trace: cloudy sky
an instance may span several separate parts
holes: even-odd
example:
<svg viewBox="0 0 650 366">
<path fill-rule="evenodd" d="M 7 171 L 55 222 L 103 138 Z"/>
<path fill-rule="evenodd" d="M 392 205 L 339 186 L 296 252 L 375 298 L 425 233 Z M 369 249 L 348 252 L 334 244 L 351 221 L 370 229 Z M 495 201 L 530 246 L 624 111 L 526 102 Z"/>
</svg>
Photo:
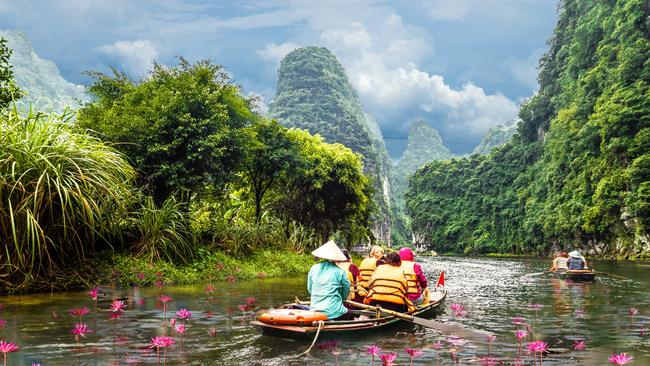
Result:
<svg viewBox="0 0 650 366">
<path fill-rule="evenodd" d="M 327 47 L 337 56 L 357 90 L 365 109 L 379 121 L 392 157 L 399 158 L 404 147 L 408 127 L 413 120 L 422 119 L 439 129 L 446 144 L 456 153 L 470 152 L 489 128 L 512 119 L 516 114 L 519 103 L 537 90 L 536 65 L 556 22 L 556 0 L 411 0 L 391 1 L 369 0 L 337 0 L 319 1 L 285 0 L 216 1 L 204 0 L 111 0 L 0 0 L 0 23 L 2 28 L 23 31 L 29 36 L 38 55 L 55 62 L 65 78 L 79 84 L 88 84 L 83 70 L 106 70 L 108 65 L 116 66 L 134 77 L 145 75 L 153 59 L 164 64 L 174 64 L 176 54 L 194 60 L 209 58 L 225 66 L 245 92 L 260 94 L 267 105 L 273 101 L 277 79 L 277 68 L 282 57 L 296 47 L 314 45 Z"/>
</svg>

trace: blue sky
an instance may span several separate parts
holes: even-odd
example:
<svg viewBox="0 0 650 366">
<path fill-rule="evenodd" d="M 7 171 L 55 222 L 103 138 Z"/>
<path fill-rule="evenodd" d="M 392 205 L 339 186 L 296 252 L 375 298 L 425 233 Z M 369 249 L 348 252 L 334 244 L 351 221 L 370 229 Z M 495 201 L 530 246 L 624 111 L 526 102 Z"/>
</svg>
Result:
<svg viewBox="0 0 650 366">
<path fill-rule="evenodd" d="M 166 1 L 94 0 L 0 0 L 0 22 L 3 28 L 23 31 L 29 36 L 38 55 L 55 62 L 65 78 L 79 84 L 88 84 L 83 70 L 105 70 L 111 64 L 136 77 L 144 75 L 154 59 L 163 64 L 174 64 L 176 54 L 194 60 L 209 58 L 225 66 L 245 92 L 260 94 L 267 106 L 273 100 L 277 78 L 277 68 L 282 57 L 296 47 L 314 45 L 327 47 L 337 56 L 357 90 L 366 111 L 374 115 L 380 124 L 392 158 L 399 158 L 405 145 L 408 126 L 416 119 L 423 119 L 440 130 L 443 140 L 456 153 L 470 152 L 487 129 L 515 117 L 520 102 L 534 93 L 537 88 L 535 67 L 556 22 L 556 0 L 460 0 L 346 1 L 256 0 L 244 1 L 170 0 Z"/>
</svg>

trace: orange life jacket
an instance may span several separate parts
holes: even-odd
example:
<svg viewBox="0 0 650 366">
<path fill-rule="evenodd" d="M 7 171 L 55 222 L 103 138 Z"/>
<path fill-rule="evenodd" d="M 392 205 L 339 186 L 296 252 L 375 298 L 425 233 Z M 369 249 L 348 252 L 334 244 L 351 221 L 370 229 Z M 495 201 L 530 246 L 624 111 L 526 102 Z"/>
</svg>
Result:
<svg viewBox="0 0 650 366">
<path fill-rule="evenodd" d="M 414 309 L 414 305 L 407 297 L 408 282 L 401 267 L 385 264 L 377 267 L 370 281 L 369 292 L 364 302 L 368 304 L 373 300 L 393 303 L 398 304 L 406 304 L 410 311 Z"/>
<path fill-rule="evenodd" d="M 355 297 L 355 293 L 357 288 L 357 283 L 354 278 L 353 274 L 350 272 L 349 268 L 352 263 L 350 262 L 337 262 L 336 264 L 346 272 L 349 281 L 351 285 L 350 286 L 350 292 L 348 296 L 348 299 L 352 299 Z"/>
<path fill-rule="evenodd" d="M 422 290 L 420 287 L 414 268 L 415 263 L 411 261 L 402 260 L 401 267 L 407 280 L 408 287 L 407 294 L 417 294 L 418 296 L 421 294 Z"/>
<path fill-rule="evenodd" d="M 378 259 L 374 257 L 367 257 L 369 258 L 364 258 L 360 264 L 359 269 L 360 271 L 358 287 L 359 294 L 362 296 L 367 296 L 367 291 L 369 287 L 371 278 L 377 267 L 377 263 Z"/>
</svg>

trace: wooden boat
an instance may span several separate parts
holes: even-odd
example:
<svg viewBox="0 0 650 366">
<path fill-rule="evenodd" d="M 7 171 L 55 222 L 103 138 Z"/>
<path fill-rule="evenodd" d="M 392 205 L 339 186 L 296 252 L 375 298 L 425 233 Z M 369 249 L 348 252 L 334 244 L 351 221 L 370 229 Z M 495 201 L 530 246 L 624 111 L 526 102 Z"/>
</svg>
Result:
<svg viewBox="0 0 650 366">
<path fill-rule="evenodd" d="M 560 278 L 575 281 L 594 281 L 596 273 L 590 269 L 585 269 L 583 270 L 562 270 L 554 272 L 553 271 L 554 275 Z"/>
<path fill-rule="evenodd" d="M 367 310 L 352 310 L 355 314 L 364 315 L 366 319 L 357 320 L 339 321 L 333 320 L 324 322 L 320 330 L 320 335 L 347 332 L 354 332 L 374 330 L 404 321 L 398 317 Z M 255 320 L 250 323 L 263 331 L 263 334 L 268 335 L 284 337 L 292 337 L 313 336 L 318 332 L 319 326 L 317 321 L 310 324 L 300 325 L 270 324 Z M 433 314 L 435 309 L 439 308 L 446 298 L 446 290 L 440 290 L 430 292 L 430 303 L 419 307 L 414 311 L 408 314 L 415 316 L 421 317 Z"/>
</svg>

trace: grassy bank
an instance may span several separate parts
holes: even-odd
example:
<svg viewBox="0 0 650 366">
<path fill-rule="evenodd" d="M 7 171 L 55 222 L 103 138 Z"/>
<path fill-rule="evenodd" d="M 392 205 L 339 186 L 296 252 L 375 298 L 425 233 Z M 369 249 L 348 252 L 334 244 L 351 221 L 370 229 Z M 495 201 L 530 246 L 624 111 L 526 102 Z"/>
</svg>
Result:
<svg viewBox="0 0 650 366">
<path fill-rule="evenodd" d="M 211 251 L 200 247 L 194 260 L 186 264 L 178 264 L 163 260 L 151 262 L 144 259 L 138 259 L 130 255 L 107 252 L 100 253 L 74 268 L 49 273 L 48 275 L 30 278 L 25 281 L 14 281 L 22 286 L 13 286 L 8 283 L 3 284 L 0 294 L 12 294 L 57 291 L 74 291 L 83 290 L 100 285 L 110 285 L 125 286 L 138 285 L 142 286 L 155 285 L 157 281 L 162 281 L 165 285 L 174 284 L 188 284 L 212 281 L 235 281 L 259 278 L 275 278 L 299 276 L 305 276 L 314 262 L 312 255 L 294 253 L 278 250 L 265 249 L 245 257 L 236 257 L 217 251 Z"/>
</svg>

